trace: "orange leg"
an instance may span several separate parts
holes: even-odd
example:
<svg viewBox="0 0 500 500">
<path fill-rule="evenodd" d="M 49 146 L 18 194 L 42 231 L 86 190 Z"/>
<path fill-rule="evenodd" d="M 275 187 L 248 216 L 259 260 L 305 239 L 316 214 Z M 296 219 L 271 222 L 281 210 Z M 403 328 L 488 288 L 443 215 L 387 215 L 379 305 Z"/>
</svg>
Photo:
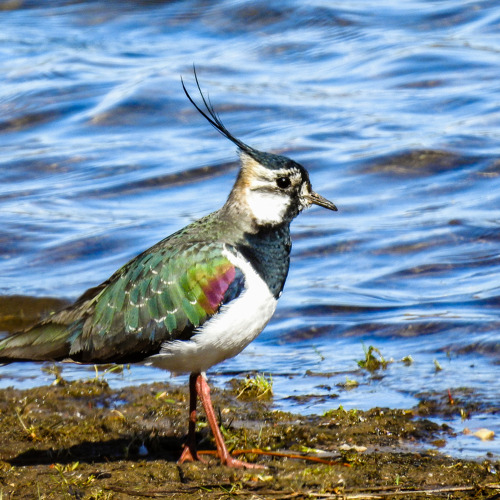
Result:
<svg viewBox="0 0 500 500">
<path fill-rule="evenodd" d="M 185 461 L 200 460 L 196 450 L 195 435 L 196 411 L 196 398 L 199 396 L 203 406 L 211 429 L 214 436 L 218 455 L 221 461 L 221 463 L 230 467 L 263 468 L 261 465 L 247 463 L 236 459 L 230 455 L 225 444 L 222 434 L 219 428 L 211 400 L 209 386 L 205 378 L 202 374 L 191 374 L 190 379 L 190 408 L 189 425 L 188 442 L 180 458 L 179 463 L 183 463 Z"/>
</svg>

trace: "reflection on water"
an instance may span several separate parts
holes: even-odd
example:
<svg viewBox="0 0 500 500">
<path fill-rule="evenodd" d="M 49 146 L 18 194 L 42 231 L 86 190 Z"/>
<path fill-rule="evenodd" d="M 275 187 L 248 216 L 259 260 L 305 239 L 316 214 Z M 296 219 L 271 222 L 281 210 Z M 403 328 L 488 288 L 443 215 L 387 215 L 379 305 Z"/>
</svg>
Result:
<svg viewBox="0 0 500 500">
<path fill-rule="evenodd" d="M 273 374 L 277 405 L 304 413 L 318 413 L 332 407 L 414 406 L 422 393 L 468 387 L 488 410 L 488 422 L 450 420 L 457 433 L 464 427 L 486 426 L 500 433 L 499 404 L 500 210 L 499 7 L 491 2 L 395 2 L 311 2 L 269 3 L 227 0 L 209 5 L 205 2 L 102 2 L 61 0 L 49 3 L 9 1 L 2 6 L 0 112 L 1 182 L 0 191 L 0 327 L 6 329 L 28 322 L 43 309 L 57 307 L 55 302 L 40 303 L 36 298 L 73 299 L 108 276 L 130 258 L 187 223 L 221 206 L 238 171 L 234 147 L 212 130 L 183 97 L 179 76 L 192 86 L 192 63 L 196 63 L 200 79 L 229 130 L 253 146 L 289 155 L 309 168 L 314 188 L 339 206 L 338 214 L 311 208 L 292 224 L 294 245 L 291 271 L 275 317 L 260 338 L 241 355 L 214 368 L 213 379 L 222 385 L 232 374 L 254 369 Z M 2 366 L 0 386 L 51 383 L 38 364 Z M 164 379 L 169 374 L 136 365 L 121 375 L 108 375 L 112 383 L 124 385 Z M 363 357 L 363 346 L 375 345 L 391 363 L 376 375 L 360 370 L 356 362 Z M 464 437 L 452 452 L 470 454 L 499 453 L 497 442 L 478 443 Z M 93 376 L 86 366 L 64 365 L 66 377 Z M 354 390 L 345 388 L 346 377 L 360 383 Z M 409 355 L 415 360 L 410 364 L 400 361 Z"/>
</svg>

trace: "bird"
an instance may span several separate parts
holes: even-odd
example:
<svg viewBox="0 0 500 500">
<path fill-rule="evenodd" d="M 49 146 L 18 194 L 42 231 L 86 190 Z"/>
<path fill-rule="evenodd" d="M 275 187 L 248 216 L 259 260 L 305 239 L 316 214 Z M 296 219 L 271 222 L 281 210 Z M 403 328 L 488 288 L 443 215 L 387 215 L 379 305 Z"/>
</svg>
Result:
<svg viewBox="0 0 500 500">
<path fill-rule="evenodd" d="M 212 403 L 206 373 L 209 368 L 238 354 L 262 332 L 274 313 L 289 270 L 291 246 L 290 223 L 304 209 L 314 204 L 336 212 L 335 204 L 313 191 L 308 172 L 302 165 L 285 156 L 254 149 L 231 134 L 216 111 L 209 96 L 204 94 L 194 68 L 194 76 L 200 99 L 198 104 L 188 91 L 181 76 L 181 83 L 186 97 L 198 112 L 220 133 L 237 147 L 240 167 L 234 184 L 224 205 L 219 209 L 195 221 L 160 241 L 125 264 L 103 283 L 84 292 L 75 302 L 23 331 L 12 333 L 0 341 L 0 363 L 27 361 L 70 361 L 89 364 L 146 362 L 174 373 L 189 373 L 189 419 L 187 439 L 178 462 L 203 461 L 198 453 L 195 434 L 198 397 L 201 402 L 214 437 L 218 457 L 224 466 L 252 468 L 260 465 L 238 460 L 229 453 L 220 430 Z"/>
</svg>

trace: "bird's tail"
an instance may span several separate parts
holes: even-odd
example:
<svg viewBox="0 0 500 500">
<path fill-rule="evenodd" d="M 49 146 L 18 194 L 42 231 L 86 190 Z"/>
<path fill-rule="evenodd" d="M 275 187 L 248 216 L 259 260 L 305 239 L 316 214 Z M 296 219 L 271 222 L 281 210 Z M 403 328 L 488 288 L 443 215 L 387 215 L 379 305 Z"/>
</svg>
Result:
<svg viewBox="0 0 500 500">
<path fill-rule="evenodd" d="M 88 290 L 73 304 L 51 314 L 40 322 L 25 330 L 10 334 L 6 338 L 0 339 L 0 363 L 7 363 L 15 361 L 56 361 L 69 358 L 72 344 L 82 331 L 87 313 L 92 313 L 96 298 L 106 285 L 106 282 L 96 287 Z"/>
<path fill-rule="evenodd" d="M 24 360 L 40 361 L 43 360 L 60 360 L 68 357 L 70 348 L 69 333 L 68 326 L 49 322 L 38 324 L 27 330 L 15 333 L 1 340 L 0 341 L 0 363 L 10 362 Z"/>
</svg>

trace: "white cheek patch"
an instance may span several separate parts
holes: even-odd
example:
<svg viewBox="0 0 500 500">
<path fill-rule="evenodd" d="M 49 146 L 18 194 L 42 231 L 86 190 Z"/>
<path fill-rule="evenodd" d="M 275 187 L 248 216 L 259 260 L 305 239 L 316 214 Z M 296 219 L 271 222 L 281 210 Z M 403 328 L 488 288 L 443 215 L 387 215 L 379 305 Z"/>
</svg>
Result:
<svg viewBox="0 0 500 500">
<path fill-rule="evenodd" d="M 259 224 L 276 224 L 281 223 L 291 201 L 289 197 L 278 194 L 257 190 L 251 191 L 250 189 L 247 193 L 247 203 L 253 216 Z"/>
</svg>

